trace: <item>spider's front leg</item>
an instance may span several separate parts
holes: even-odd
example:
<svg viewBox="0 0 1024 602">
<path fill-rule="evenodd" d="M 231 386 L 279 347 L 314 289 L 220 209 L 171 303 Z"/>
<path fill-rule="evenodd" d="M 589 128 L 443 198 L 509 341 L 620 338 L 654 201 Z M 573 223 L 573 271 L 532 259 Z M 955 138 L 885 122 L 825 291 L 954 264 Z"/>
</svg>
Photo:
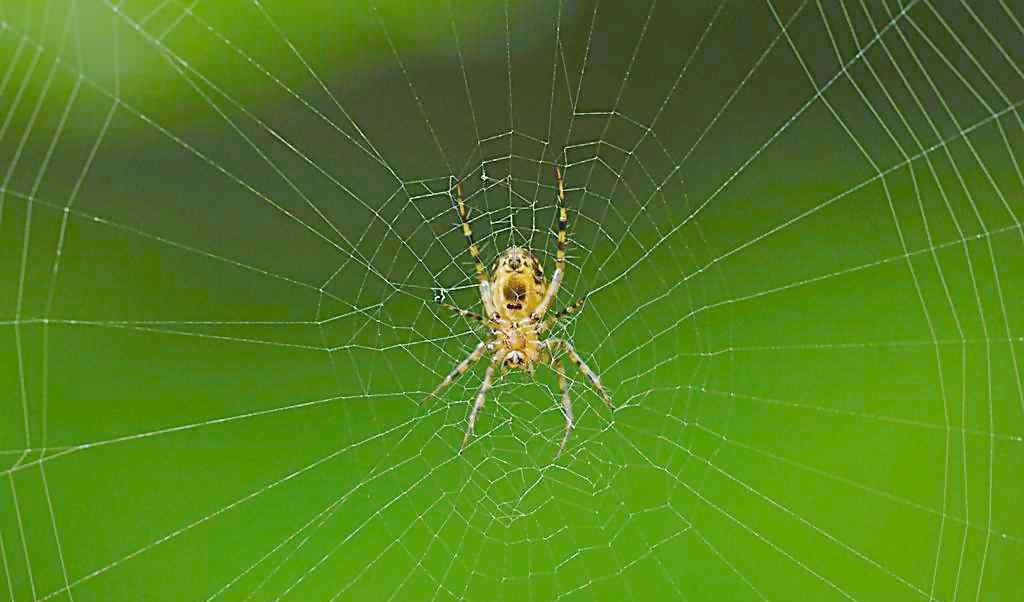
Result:
<svg viewBox="0 0 1024 602">
<path fill-rule="evenodd" d="M 615 409 L 610 396 L 600 381 L 599 376 L 582 360 L 571 343 L 563 339 L 550 338 L 545 341 L 546 347 L 553 352 L 556 349 L 560 347 L 564 349 L 569 359 L 587 378 L 604 400 L 610 409 Z"/>
<path fill-rule="evenodd" d="M 492 360 L 485 372 L 484 378 L 478 393 L 473 407 L 469 415 L 467 429 L 462 443 L 460 447 L 460 454 L 466 446 L 474 431 L 476 419 L 479 412 L 485 402 L 486 395 L 492 384 L 495 371 L 498 365 L 502 363 L 506 355 L 504 351 L 499 351 Z"/>
<path fill-rule="evenodd" d="M 470 367 L 473 364 L 481 358 L 487 348 L 488 341 L 482 341 L 477 346 L 463 361 L 459 363 L 431 393 L 429 397 L 434 397 L 448 386 L 459 376 L 465 373 Z"/>
<path fill-rule="evenodd" d="M 562 453 L 571 432 L 574 426 L 574 420 L 569 392 L 569 385 L 565 373 L 563 364 L 559 358 L 551 362 L 554 371 L 556 372 L 561 393 L 561 400 L 566 421 L 564 434 L 559 448 L 558 455 Z"/>
</svg>

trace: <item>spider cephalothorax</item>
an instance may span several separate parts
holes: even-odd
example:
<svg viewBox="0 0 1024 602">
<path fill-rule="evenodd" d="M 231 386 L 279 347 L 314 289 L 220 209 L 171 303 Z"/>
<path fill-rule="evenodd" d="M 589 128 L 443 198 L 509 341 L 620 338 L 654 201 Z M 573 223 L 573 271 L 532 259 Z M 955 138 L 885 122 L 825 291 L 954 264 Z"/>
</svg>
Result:
<svg viewBox="0 0 1024 602">
<path fill-rule="evenodd" d="M 519 369 L 533 374 L 536 364 L 547 364 L 557 373 L 562 396 L 562 405 L 566 420 L 565 432 L 559 450 L 563 450 L 574 423 L 566 376 L 558 351 L 563 353 L 588 379 L 611 409 L 612 403 L 598 376 L 584 363 L 568 340 L 553 338 L 539 338 L 559 318 L 577 311 L 583 304 L 582 299 L 545 319 L 546 313 L 555 299 L 564 275 L 568 217 L 565 201 L 564 184 L 560 169 L 556 166 L 558 190 L 558 225 L 556 265 L 550 284 L 546 281 L 541 264 L 530 250 L 520 247 L 511 247 L 499 255 L 489 274 L 481 261 L 468 219 L 460 184 L 456 184 L 457 201 L 456 210 L 474 263 L 484 315 L 441 303 L 445 307 L 489 326 L 490 333 L 442 382 L 434 391 L 433 396 L 448 386 L 486 353 L 490 353 L 492 357 L 469 417 L 467 429 L 462 444 L 463 449 L 473 432 L 479 410 L 483 407 L 487 393 L 493 382 L 495 370 L 500 366 L 503 371 Z"/>
</svg>

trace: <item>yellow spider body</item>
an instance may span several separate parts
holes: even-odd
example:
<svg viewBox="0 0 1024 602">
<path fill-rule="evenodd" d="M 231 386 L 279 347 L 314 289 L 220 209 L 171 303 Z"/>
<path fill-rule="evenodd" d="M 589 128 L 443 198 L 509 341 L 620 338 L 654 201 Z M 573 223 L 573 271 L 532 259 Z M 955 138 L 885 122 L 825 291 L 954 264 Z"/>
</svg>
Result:
<svg viewBox="0 0 1024 602">
<path fill-rule="evenodd" d="M 511 247 L 502 253 L 495 262 L 490 279 L 492 302 L 498 316 L 511 322 L 517 322 L 528 317 L 539 307 L 546 293 L 547 283 L 543 275 L 543 269 L 537 259 L 529 250 L 519 247 Z"/>
<path fill-rule="evenodd" d="M 547 285 L 540 263 L 529 250 L 519 247 L 511 247 L 502 253 L 496 261 L 489 278 L 493 306 L 498 317 L 495 321 L 496 348 L 503 348 L 506 352 L 503 366 L 507 369 L 520 368 L 532 374 L 535 363 L 542 359 L 540 342 L 537 331 L 531 324 L 523 324 L 539 306 L 545 296 Z"/>
<path fill-rule="evenodd" d="M 448 386 L 486 353 L 493 355 L 468 419 L 468 425 L 462 445 L 463 449 L 473 432 L 478 413 L 483 406 L 488 391 L 493 382 L 495 370 L 500 367 L 503 373 L 511 369 L 520 369 L 532 374 L 537 363 L 549 365 L 557 374 L 562 395 L 562 407 L 566 420 L 565 432 L 558 453 L 563 450 L 574 423 L 568 385 L 561 359 L 554 352 L 563 351 L 568 358 L 588 379 L 611 409 L 612 403 L 598 376 L 584 363 L 568 340 L 553 338 L 541 339 L 540 335 L 549 329 L 557 319 L 577 311 L 582 305 L 582 299 L 545 319 L 545 314 L 554 301 L 564 276 L 568 217 L 561 171 L 556 167 L 558 186 L 558 223 L 556 267 L 549 284 L 545 278 L 541 264 L 530 250 L 520 247 L 511 247 L 500 254 L 489 273 L 481 261 L 478 248 L 474 241 L 460 185 L 456 183 L 457 201 L 456 208 L 475 268 L 484 314 L 480 314 L 442 303 L 444 307 L 489 326 L 490 333 L 442 382 L 434 391 L 433 396 Z"/>
</svg>

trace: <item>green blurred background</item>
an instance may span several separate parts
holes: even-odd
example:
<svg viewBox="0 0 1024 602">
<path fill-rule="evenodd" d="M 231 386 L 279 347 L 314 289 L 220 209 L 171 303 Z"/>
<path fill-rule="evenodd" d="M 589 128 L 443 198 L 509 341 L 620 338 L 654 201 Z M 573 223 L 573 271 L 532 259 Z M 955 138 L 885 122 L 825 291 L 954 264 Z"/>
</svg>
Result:
<svg viewBox="0 0 1024 602">
<path fill-rule="evenodd" d="M 1024 589 L 1024 308 L 1024 176 L 1024 31 L 1020 9 L 1007 2 L 701 2 L 378 2 L 0 1 L 0 388 L 0 599 L 22 600 L 1020 600 Z M 462 178 L 477 235 L 488 258 L 512 244 L 529 244 L 552 266 L 555 162 L 564 165 L 572 215 L 570 267 L 560 302 L 587 296 L 587 308 L 554 332 L 572 339 L 619 405 L 612 414 L 578 377 L 572 385 L 578 424 L 564 455 L 555 457 L 563 426 L 553 374 L 507 375 L 491 392 L 471 446 L 457 453 L 481 369 L 466 375 L 440 399 L 423 398 L 478 341 L 481 332 L 433 304 L 435 288 L 466 308 L 474 307 L 472 268 L 451 214 L 451 178 Z"/>
</svg>

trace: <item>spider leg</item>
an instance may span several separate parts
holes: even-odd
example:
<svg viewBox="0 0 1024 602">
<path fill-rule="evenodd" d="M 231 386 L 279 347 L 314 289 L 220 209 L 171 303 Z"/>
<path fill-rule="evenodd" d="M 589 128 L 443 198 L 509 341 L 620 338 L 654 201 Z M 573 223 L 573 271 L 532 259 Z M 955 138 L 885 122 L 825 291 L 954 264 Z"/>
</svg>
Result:
<svg viewBox="0 0 1024 602">
<path fill-rule="evenodd" d="M 475 270 L 479 285 L 479 289 L 486 315 L 492 315 L 496 313 L 491 300 L 490 285 L 487 272 L 480 258 L 479 249 L 474 240 L 471 227 L 468 220 L 468 213 L 464 201 L 461 186 L 461 182 L 457 182 L 455 187 L 457 195 L 455 206 L 461 225 L 463 234 L 466 240 L 469 252 L 474 262 Z"/>
<path fill-rule="evenodd" d="M 472 311 L 462 309 L 446 303 L 440 303 L 441 306 L 454 312 L 466 318 L 472 319 L 482 323 L 487 323 L 494 327 L 508 326 L 508 321 L 495 315 L 487 317 Z"/>
<path fill-rule="evenodd" d="M 479 322 L 483 322 L 487 321 L 487 318 L 475 312 L 462 309 L 446 303 L 440 303 L 441 307 L 452 311 L 463 317 L 471 319 Z"/>
<path fill-rule="evenodd" d="M 588 379 L 604 400 L 610 409 L 614 409 L 614 406 L 609 395 L 601 383 L 598 375 L 583 362 L 573 346 L 567 340 L 551 338 L 553 339 L 547 339 L 545 343 L 548 348 L 552 350 L 557 347 L 562 347 L 566 352 L 569 359 Z"/>
<path fill-rule="evenodd" d="M 460 453 L 466 446 L 473 433 L 478 413 L 483 406 L 485 402 L 486 395 L 491 386 L 496 367 L 504 360 L 505 354 L 500 351 L 492 360 L 485 372 L 484 378 L 476 397 L 474 405 L 469 415 L 467 429 L 462 443 L 460 447 Z"/>
<path fill-rule="evenodd" d="M 532 317 L 535 321 L 544 316 L 557 294 L 564 276 L 565 266 L 568 217 L 565 201 L 564 182 L 560 169 L 556 164 L 555 168 L 558 187 L 558 226 L 556 260 L 556 267 L 544 297 L 533 313 Z"/>
<path fill-rule="evenodd" d="M 570 315 L 582 309 L 585 303 L 585 298 L 580 298 L 573 303 L 562 310 L 557 312 L 553 317 L 557 319 Z"/>
<path fill-rule="evenodd" d="M 554 314 L 548 318 L 535 329 L 539 335 L 552 327 L 558 319 L 574 313 L 580 310 L 585 303 L 585 298 L 580 298 L 572 304 Z"/>
<path fill-rule="evenodd" d="M 566 422 L 564 435 L 559 448 L 558 455 L 563 451 L 569 436 L 574 426 L 574 420 L 569 392 L 569 385 L 565 373 L 563 364 L 560 359 L 552 361 L 552 366 L 558 377 L 558 381 L 561 393 L 561 401 Z"/>
<path fill-rule="evenodd" d="M 487 341 L 482 341 L 463 361 L 459 363 L 431 393 L 428 397 L 434 397 L 448 386 L 459 376 L 465 373 L 470 367 L 474 363 L 480 359 L 486 350 Z"/>
</svg>

